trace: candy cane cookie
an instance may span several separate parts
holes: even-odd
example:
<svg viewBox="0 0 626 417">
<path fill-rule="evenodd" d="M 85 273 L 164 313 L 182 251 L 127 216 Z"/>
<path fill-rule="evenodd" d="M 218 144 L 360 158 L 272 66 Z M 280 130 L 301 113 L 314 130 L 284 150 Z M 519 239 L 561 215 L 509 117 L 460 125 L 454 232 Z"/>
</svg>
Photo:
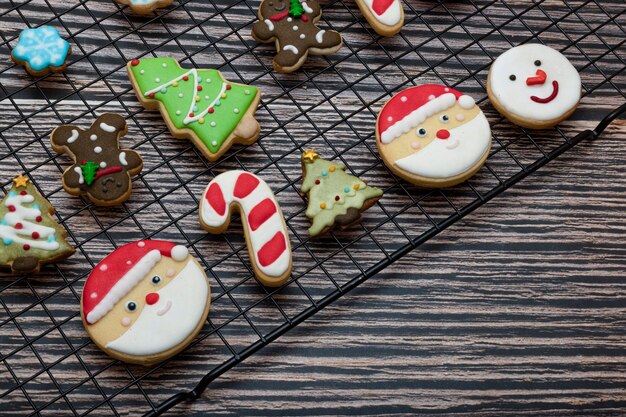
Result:
<svg viewBox="0 0 626 417">
<path fill-rule="evenodd" d="M 234 170 L 220 174 L 211 181 L 204 192 L 200 203 L 199 214 L 200 223 L 207 232 L 218 234 L 225 231 L 229 226 L 231 215 L 233 209 L 240 211 L 249 254 L 256 277 L 264 285 L 273 287 L 282 285 L 291 274 L 292 264 L 292 256 L 288 231 L 279 205 L 271 189 L 266 182 L 255 175 L 244 171 Z"/>
</svg>

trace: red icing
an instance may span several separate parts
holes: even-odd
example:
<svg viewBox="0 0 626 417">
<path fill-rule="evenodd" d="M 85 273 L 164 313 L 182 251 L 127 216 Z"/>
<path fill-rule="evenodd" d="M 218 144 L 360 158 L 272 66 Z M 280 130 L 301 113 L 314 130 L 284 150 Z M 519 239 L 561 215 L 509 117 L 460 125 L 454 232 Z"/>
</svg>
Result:
<svg viewBox="0 0 626 417">
<path fill-rule="evenodd" d="M 221 216 L 225 214 L 226 208 L 226 203 L 224 198 L 223 193 L 220 187 L 217 183 L 212 183 L 207 190 L 205 198 L 216 213 Z"/>
<path fill-rule="evenodd" d="M 447 93 L 453 93 L 457 99 L 464 94 L 456 90 L 441 85 L 431 84 L 427 84 L 406 89 L 392 97 L 385 105 L 378 116 L 378 133 L 380 135 L 390 127 L 407 116 L 412 112 L 430 101 L 428 97 L 433 96 L 438 97 Z M 406 101 L 402 101 L 402 97 L 406 97 Z"/>
<path fill-rule="evenodd" d="M 258 256 L 259 264 L 263 267 L 267 266 L 271 264 L 277 260 L 287 248 L 285 236 L 284 236 L 283 232 L 279 231 L 259 250 L 257 256 Z"/>
<path fill-rule="evenodd" d="M 27 192 L 23 190 L 20 192 L 20 195 L 27 195 Z"/>
<path fill-rule="evenodd" d="M 30 245 L 28 244 L 24 244 L 23 247 L 24 250 L 28 251 L 30 249 Z"/>
<path fill-rule="evenodd" d="M 385 13 L 388 9 L 393 4 L 395 0 L 373 0 L 372 5 L 372 9 L 375 13 L 379 15 L 379 16 Z"/>
<path fill-rule="evenodd" d="M 155 97 L 155 93 L 153 92 L 152 91 L 149 95 L 150 98 L 154 98 Z"/>
<path fill-rule="evenodd" d="M 198 87 L 197 85 L 197 91 L 202 91 L 203 87 L 199 85 Z"/>
<path fill-rule="evenodd" d="M 532 96 L 530 97 L 533 101 L 538 103 L 545 104 L 550 102 L 557 97 L 559 90 L 559 85 L 557 81 L 556 80 L 552 82 L 553 87 L 553 91 L 548 97 L 542 98 L 536 96 Z"/>
<path fill-rule="evenodd" d="M 301 20 L 306 23 L 306 21 L 307 23 L 309 19 L 307 15 L 305 14 L 304 14 L 301 16 Z"/>
<path fill-rule="evenodd" d="M 23 227 L 22 223 L 19 223 L 19 222 L 15 224 L 14 228 L 17 230 L 21 230 Z"/>
<path fill-rule="evenodd" d="M 208 113 L 213 113 L 214 112 L 214 108 L 212 107 L 211 106 L 208 110 Z"/>
<path fill-rule="evenodd" d="M 158 250 L 164 256 L 171 257 L 171 251 L 175 244 L 171 242 L 158 240 L 146 240 L 143 247 L 139 246 L 137 241 L 120 247 L 111 253 L 100 262 L 92 271 L 85 283 L 82 300 L 83 312 L 85 318 L 106 295 L 117 282 L 148 253 L 153 250 Z M 105 270 L 100 269 L 102 265 L 106 265 Z M 95 294 L 95 298 L 91 295 Z"/>
<path fill-rule="evenodd" d="M 8 206 L 9 213 L 10 212 L 14 212 L 16 211 L 16 207 L 12 205 Z"/>
<path fill-rule="evenodd" d="M 184 75 L 183 78 L 184 81 L 188 81 L 189 79 L 190 78 L 186 75 Z"/>
<path fill-rule="evenodd" d="M 545 71 L 538 69 L 536 72 L 536 76 L 530 77 L 527 78 L 526 83 L 528 86 L 537 85 L 543 85 L 547 79 L 547 75 Z"/>
<path fill-rule="evenodd" d="M 340 200 L 340 196 L 335 196 L 335 201 L 339 201 Z"/>
<path fill-rule="evenodd" d="M 252 209 L 248 215 L 248 224 L 251 230 L 255 231 L 277 212 L 276 205 L 272 199 L 266 198 L 259 203 Z"/>
<path fill-rule="evenodd" d="M 152 305 L 158 302 L 159 298 L 159 294 L 154 292 L 146 295 L 145 299 L 147 304 L 150 305 Z"/>
<path fill-rule="evenodd" d="M 320 180 L 318 179 L 316 179 L 315 182 L 316 185 L 319 185 L 320 184 Z"/>
<path fill-rule="evenodd" d="M 34 233 L 33 231 L 31 235 L 33 239 L 39 239 L 40 235 L 39 233 L 35 231 Z"/>
<path fill-rule="evenodd" d="M 134 66 L 135 66 L 139 65 L 140 61 L 139 59 L 135 59 L 131 61 L 131 65 Z"/>
<path fill-rule="evenodd" d="M 36 219 L 37 222 L 41 222 L 42 220 L 42 216 L 37 216 Z"/>
<path fill-rule="evenodd" d="M 438 130 L 436 134 L 437 138 L 442 139 L 447 139 L 450 137 L 450 133 L 449 131 L 445 129 L 440 129 L 442 130 Z"/>
<path fill-rule="evenodd" d="M 287 17 L 289 12 L 290 11 L 286 10 L 285 11 L 275 14 L 269 17 L 270 20 L 276 22 L 281 20 Z"/>
<path fill-rule="evenodd" d="M 246 197 L 256 188 L 260 181 L 257 177 L 248 173 L 242 173 L 237 179 L 234 189 L 233 193 L 234 197 L 242 199 Z"/>
<path fill-rule="evenodd" d="M 227 84 L 226 86 L 226 90 L 231 90 L 232 86 L 231 88 L 231 85 Z"/>
<path fill-rule="evenodd" d="M 123 171 L 123 168 L 120 166 L 111 166 L 106 168 L 100 169 L 98 169 L 95 175 L 94 180 L 98 180 L 100 178 L 104 176 L 109 175 Z"/>
<path fill-rule="evenodd" d="M 189 115 L 190 118 L 193 118 L 195 116 L 193 112 L 190 112 Z"/>
</svg>

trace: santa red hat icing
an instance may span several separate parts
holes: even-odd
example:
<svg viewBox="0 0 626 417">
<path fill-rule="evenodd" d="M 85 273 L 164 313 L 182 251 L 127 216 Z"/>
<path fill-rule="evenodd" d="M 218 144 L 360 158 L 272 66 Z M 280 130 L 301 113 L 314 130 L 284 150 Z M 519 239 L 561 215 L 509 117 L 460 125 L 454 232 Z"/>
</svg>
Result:
<svg viewBox="0 0 626 417">
<path fill-rule="evenodd" d="M 474 108 L 475 102 L 473 98 L 454 89 L 440 85 L 428 84 L 406 89 L 389 100 L 382 110 L 378 120 L 378 132 L 381 142 L 386 144 L 421 124 L 428 118 L 455 105 L 457 101 L 462 108 L 469 109 Z"/>
<path fill-rule="evenodd" d="M 186 259 L 189 251 L 186 247 L 165 241 L 155 240 L 146 240 L 125 245 L 114 251 L 99 263 L 89 276 L 84 287 L 82 300 L 84 316 L 88 324 L 93 324 L 108 313 L 120 299 L 130 292 L 163 257 L 170 257 L 175 261 L 182 261 Z"/>
</svg>

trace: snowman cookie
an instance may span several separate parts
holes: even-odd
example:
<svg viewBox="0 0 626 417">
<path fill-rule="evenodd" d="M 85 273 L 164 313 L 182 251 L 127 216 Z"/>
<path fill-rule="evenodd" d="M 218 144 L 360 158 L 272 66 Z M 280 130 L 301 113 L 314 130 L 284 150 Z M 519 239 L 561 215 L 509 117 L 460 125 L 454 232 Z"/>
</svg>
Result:
<svg viewBox="0 0 626 417">
<path fill-rule="evenodd" d="M 290 73 L 301 67 L 309 54 L 316 55 L 327 55 L 335 52 L 340 49 L 342 42 L 341 36 L 337 31 L 320 29 L 317 25 L 322 13 L 319 3 L 315 0 L 262 0 L 258 13 L 259 21 L 254 24 L 252 31 L 253 38 L 259 42 L 269 43 L 274 41 L 277 53 L 273 60 L 273 67 L 277 72 Z"/>
<path fill-rule="evenodd" d="M 375 31 L 382 36 L 391 36 L 397 33 L 402 29 L 404 22 L 404 11 L 400 0 L 355 0 L 365 18 Z"/>
<path fill-rule="evenodd" d="M 487 92 L 492 103 L 499 112 L 513 123 L 526 128 L 536 129 L 549 128 L 568 118 L 576 109 L 581 97 L 581 81 L 579 73 L 566 57 L 556 50 L 541 44 L 527 44 L 512 48 L 498 57 L 491 66 L 487 82 Z"/>
<path fill-rule="evenodd" d="M 422 85 L 407 89 L 396 95 L 386 103 L 378 116 L 376 129 L 377 145 L 380 155 L 387 166 L 397 175 L 418 186 L 433 188 L 453 186 L 464 181 L 476 173 L 486 161 L 491 145 L 491 137 L 490 126 L 485 116 L 472 97 L 451 88 L 439 85 Z"/>
<path fill-rule="evenodd" d="M 200 265 L 188 252 L 187 248 L 167 241 L 147 240 L 121 246 L 100 262 L 86 279 L 81 300 L 81 316 L 88 334 L 98 347 L 111 356 L 125 362 L 149 365 L 163 361 L 184 349 L 200 331 L 207 317 L 210 303 L 210 288 L 206 274 Z"/>
</svg>

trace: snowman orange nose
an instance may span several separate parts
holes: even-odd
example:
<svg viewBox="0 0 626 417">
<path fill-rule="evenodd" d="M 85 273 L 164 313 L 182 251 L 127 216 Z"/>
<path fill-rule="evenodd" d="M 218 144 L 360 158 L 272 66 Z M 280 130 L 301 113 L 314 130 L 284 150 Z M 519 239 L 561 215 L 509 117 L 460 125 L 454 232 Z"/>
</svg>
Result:
<svg viewBox="0 0 626 417">
<path fill-rule="evenodd" d="M 159 300 L 159 294 L 157 293 L 148 293 L 146 296 L 146 302 L 148 305 L 152 305 L 158 302 Z"/>
<path fill-rule="evenodd" d="M 445 129 L 440 129 L 442 130 L 438 130 L 436 134 L 437 138 L 442 139 L 447 139 L 451 136 L 450 135 L 449 131 Z"/>
</svg>

